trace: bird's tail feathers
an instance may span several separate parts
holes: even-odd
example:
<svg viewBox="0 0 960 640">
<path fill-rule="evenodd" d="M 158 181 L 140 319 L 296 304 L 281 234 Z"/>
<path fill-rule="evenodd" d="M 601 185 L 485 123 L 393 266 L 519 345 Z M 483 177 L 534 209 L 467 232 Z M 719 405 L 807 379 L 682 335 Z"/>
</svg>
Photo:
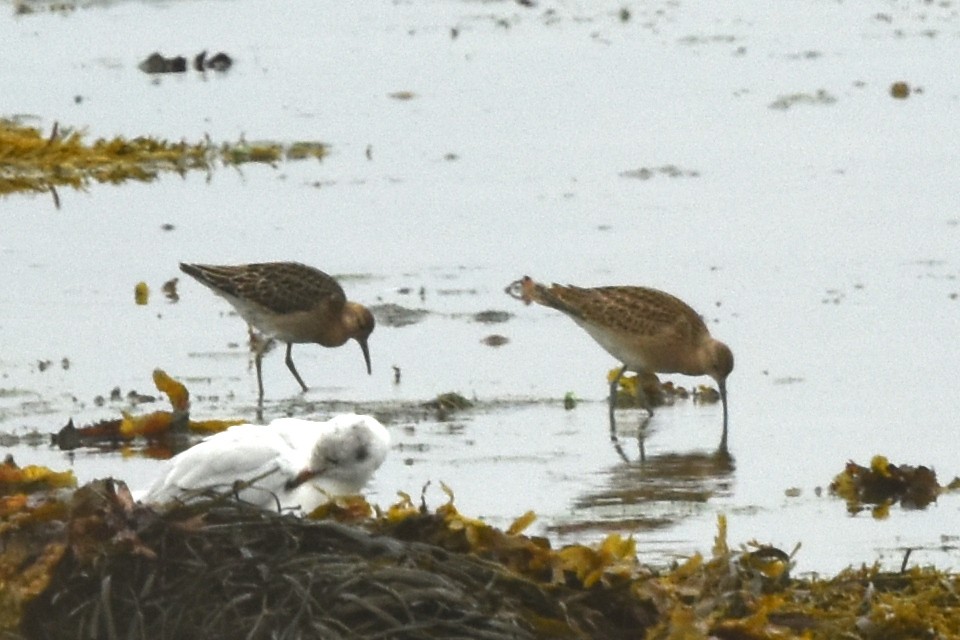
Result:
<svg viewBox="0 0 960 640">
<path fill-rule="evenodd" d="M 180 267 L 181 271 L 192 277 L 202 284 L 218 292 L 226 293 L 232 295 L 236 295 L 236 285 L 233 278 L 234 274 L 229 267 L 224 267 L 212 265 L 195 264 L 187 263 L 180 263 Z"/>
</svg>

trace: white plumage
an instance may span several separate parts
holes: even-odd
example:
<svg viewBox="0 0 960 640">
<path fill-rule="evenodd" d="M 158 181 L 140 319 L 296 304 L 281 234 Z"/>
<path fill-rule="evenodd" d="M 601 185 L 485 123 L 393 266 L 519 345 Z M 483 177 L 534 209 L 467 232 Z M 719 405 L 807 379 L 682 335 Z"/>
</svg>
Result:
<svg viewBox="0 0 960 640">
<path fill-rule="evenodd" d="M 241 483 L 251 483 L 237 493 L 241 500 L 267 508 L 298 509 L 308 513 L 334 496 L 358 494 L 385 458 L 390 444 L 389 432 L 375 419 L 367 415 L 343 414 L 322 422 L 291 418 L 276 419 L 268 425 L 241 424 L 209 437 L 166 462 L 162 473 L 143 497 L 143 502 L 161 504 L 209 490 L 231 492 Z"/>
</svg>

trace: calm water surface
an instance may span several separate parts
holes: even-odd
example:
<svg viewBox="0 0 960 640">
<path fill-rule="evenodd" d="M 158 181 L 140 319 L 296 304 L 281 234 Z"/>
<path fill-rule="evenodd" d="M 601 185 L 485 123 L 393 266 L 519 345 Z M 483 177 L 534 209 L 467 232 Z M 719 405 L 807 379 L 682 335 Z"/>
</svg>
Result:
<svg viewBox="0 0 960 640">
<path fill-rule="evenodd" d="M 658 563 L 711 546 L 718 513 L 727 514 L 733 544 L 755 539 L 790 550 L 801 541 L 797 570 L 828 572 L 865 561 L 898 566 L 906 548 L 916 548 L 911 561 L 956 568 L 960 502 L 950 494 L 925 511 L 894 510 L 884 522 L 848 514 L 842 501 L 817 494 L 850 459 L 866 464 L 878 452 L 899 463 L 931 465 L 944 483 L 958 474 L 956 366 L 960 359 L 960 247 L 959 77 L 942 63 L 960 54 L 960 19 L 948 6 L 737 2 L 708 7 L 693 3 L 539 3 L 533 10 L 508 2 L 292 2 L 266 12 L 262 3 L 197 1 L 108 3 L 63 14 L 43 11 L 0 19 L 0 43 L 18 62 L 5 67 L 0 116 L 24 115 L 47 132 L 54 123 L 85 129 L 90 137 L 151 135 L 176 140 L 322 140 L 333 147 L 325 160 L 164 177 L 152 184 L 92 185 L 84 192 L 60 191 L 60 211 L 47 194 L 0 199 L 0 430 L 19 434 L 118 416 L 123 404 L 94 405 L 112 389 L 152 391 L 150 372 L 158 366 L 189 384 L 195 418 L 255 417 L 256 381 L 244 345 L 245 327 L 224 302 L 184 279 L 176 305 L 158 295 L 181 261 L 226 262 L 299 259 L 341 277 L 351 299 L 428 310 L 422 322 L 402 327 L 380 326 L 370 340 L 375 374 L 366 377 L 359 348 L 296 347 L 297 367 L 312 389 L 302 396 L 277 353 L 264 362 L 268 418 L 288 414 L 321 417 L 338 407 L 375 411 L 454 390 L 478 402 L 478 409 L 438 422 L 429 411 L 404 415 L 388 425 L 398 445 L 371 485 L 372 501 L 388 505 L 399 489 L 441 503 L 440 480 L 453 489 L 460 510 L 503 526 L 530 508 L 540 514 L 534 529 L 561 542 L 596 539 L 610 531 L 635 534 L 643 559 Z M 711 458 L 720 434 L 720 407 L 686 402 L 657 411 L 643 463 L 625 462 L 609 441 L 605 373 L 616 364 L 566 317 L 547 309 L 523 306 L 502 293 L 506 284 L 523 275 L 584 285 L 641 284 L 669 290 L 692 304 L 737 355 L 730 387 L 732 465 Z M 9 449 L 19 462 L 73 468 L 82 482 L 110 474 L 144 489 L 158 463 L 141 457 L 20 445 Z M 225 74 L 146 77 L 136 64 L 153 51 L 191 56 L 203 50 L 230 52 L 237 64 Z M 621 444 L 635 458 L 635 413 L 622 412 Z M 132 292 L 138 280 L 155 290 L 149 306 L 135 307 Z M 500 325 L 477 322 L 473 314 L 490 309 L 514 314 Z M 919 90 L 904 101 L 891 98 L 888 87 L 901 79 Z M 480 342 L 494 332 L 510 339 L 497 349 Z M 561 406 L 567 391 L 584 400 L 571 412 Z"/>
</svg>

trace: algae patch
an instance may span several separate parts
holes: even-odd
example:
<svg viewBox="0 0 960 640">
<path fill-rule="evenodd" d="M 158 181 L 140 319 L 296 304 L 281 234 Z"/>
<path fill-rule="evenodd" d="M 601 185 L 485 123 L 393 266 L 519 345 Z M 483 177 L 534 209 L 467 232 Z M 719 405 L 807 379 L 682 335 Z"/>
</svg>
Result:
<svg viewBox="0 0 960 640">
<path fill-rule="evenodd" d="M 193 143 L 183 141 L 175 142 L 149 137 L 99 139 L 87 143 L 84 132 L 55 124 L 49 134 L 11 119 L 0 119 L 0 195 L 23 192 L 51 192 L 59 205 L 55 188 L 67 186 L 77 189 L 84 189 L 93 182 L 117 184 L 132 180 L 147 182 L 154 180 L 163 172 L 185 173 L 196 170 L 211 171 L 217 167 L 255 162 L 273 165 L 285 160 L 321 159 L 328 151 L 328 146 L 319 142 L 300 141 L 287 145 L 275 142 L 250 142 L 243 140 L 233 143 L 216 144 L 208 139 Z"/>
</svg>

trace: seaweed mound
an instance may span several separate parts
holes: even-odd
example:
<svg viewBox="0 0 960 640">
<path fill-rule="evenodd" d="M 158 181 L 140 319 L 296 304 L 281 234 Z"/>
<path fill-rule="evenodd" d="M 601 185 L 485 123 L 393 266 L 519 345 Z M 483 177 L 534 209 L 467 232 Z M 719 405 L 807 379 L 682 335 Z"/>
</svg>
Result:
<svg viewBox="0 0 960 640">
<path fill-rule="evenodd" d="M 718 531 L 709 558 L 697 554 L 660 572 L 638 563 L 634 541 L 613 533 L 597 545 L 573 544 L 554 549 L 546 539 L 521 534 L 535 518 L 529 511 L 504 531 L 458 513 L 451 500 L 431 511 L 406 496 L 382 512 L 359 496 L 338 498 L 303 518 L 242 504 L 231 494 L 206 494 L 160 511 L 135 503 L 122 481 L 100 480 L 71 491 L 73 476 L 9 464 L 2 467 L 11 487 L 38 490 L 4 497 L 0 529 L 0 638 L 131 638 L 384 638 L 407 639 L 458 638 L 484 640 L 547 638 L 780 640 L 784 638 L 889 640 L 960 637 L 960 574 L 909 565 L 907 552 L 899 572 L 883 572 L 878 565 L 851 568 L 830 579 L 792 577 L 794 554 L 752 541 L 733 549 L 726 541 L 726 517 L 718 516 Z"/>
<path fill-rule="evenodd" d="M 261 638 L 453 638 L 622 637 L 638 633 L 654 621 L 657 612 L 629 595 L 629 588 L 586 591 L 570 586 L 543 584 L 508 570 L 499 563 L 399 536 L 421 534 L 438 518 L 433 513 L 403 518 L 389 535 L 333 520 L 312 520 L 253 508 L 231 500 L 218 499 L 187 505 L 163 515 L 126 500 L 122 485 L 108 484 L 78 494 L 71 518 L 71 548 L 56 568 L 49 587 L 25 608 L 20 631 L 29 638 Z M 607 615 L 619 600 L 623 607 L 619 616 Z"/>
</svg>

